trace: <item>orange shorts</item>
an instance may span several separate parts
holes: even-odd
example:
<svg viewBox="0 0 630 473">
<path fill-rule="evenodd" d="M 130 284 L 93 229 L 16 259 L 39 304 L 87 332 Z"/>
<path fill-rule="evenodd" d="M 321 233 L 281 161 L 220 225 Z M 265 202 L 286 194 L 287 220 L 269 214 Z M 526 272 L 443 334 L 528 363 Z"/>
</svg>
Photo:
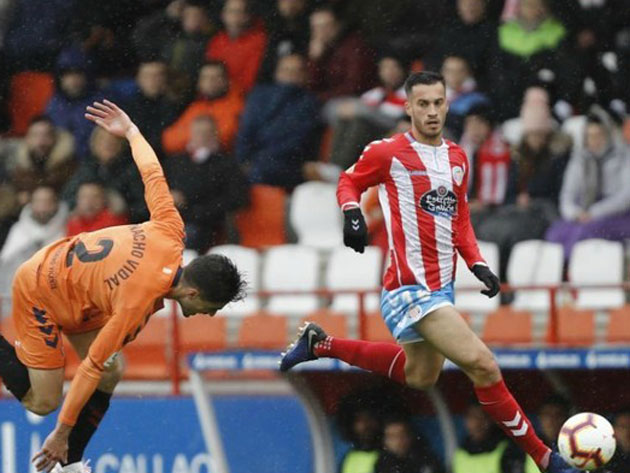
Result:
<svg viewBox="0 0 630 473">
<path fill-rule="evenodd" d="M 43 288 L 38 283 L 38 270 L 40 262 L 36 257 L 22 264 L 16 273 L 13 284 L 12 295 L 12 315 L 16 332 L 15 346 L 17 355 L 21 362 L 28 367 L 39 369 L 57 369 L 65 366 L 65 358 L 64 347 L 60 328 L 54 320 L 55 311 L 64 309 L 55 308 L 42 301 L 41 296 Z M 63 331 L 69 334 L 88 332 L 103 327 L 107 321 L 101 316 L 90 318 L 89 322 L 83 324 L 79 327 L 66 327 Z"/>
</svg>

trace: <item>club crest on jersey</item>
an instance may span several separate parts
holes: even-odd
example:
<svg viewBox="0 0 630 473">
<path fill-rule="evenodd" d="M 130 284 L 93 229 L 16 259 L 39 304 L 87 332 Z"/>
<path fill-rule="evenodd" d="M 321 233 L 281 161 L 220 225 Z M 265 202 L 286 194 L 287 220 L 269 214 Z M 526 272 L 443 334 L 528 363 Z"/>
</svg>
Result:
<svg viewBox="0 0 630 473">
<path fill-rule="evenodd" d="M 445 217 L 451 217 L 456 214 L 457 202 L 457 198 L 455 194 L 444 186 L 439 186 L 438 188 L 428 191 L 421 196 L 419 203 L 420 207 L 427 212 L 433 215 Z"/>
<path fill-rule="evenodd" d="M 453 180 L 454 178 L 455 183 L 459 186 L 462 184 L 464 175 L 464 171 L 461 166 L 457 166 L 452 169 Z"/>
</svg>

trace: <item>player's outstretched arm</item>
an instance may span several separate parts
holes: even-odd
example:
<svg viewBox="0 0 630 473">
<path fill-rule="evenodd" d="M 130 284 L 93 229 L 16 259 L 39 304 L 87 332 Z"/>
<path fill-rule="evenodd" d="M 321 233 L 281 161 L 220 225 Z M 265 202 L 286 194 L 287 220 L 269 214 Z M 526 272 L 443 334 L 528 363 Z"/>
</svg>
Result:
<svg viewBox="0 0 630 473">
<path fill-rule="evenodd" d="M 101 102 L 96 102 L 86 108 L 85 118 L 93 122 L 115 136 L 128 139 L 131 147 L 133 158 L 140 172 L 145 188 L 145 199 L 151 215 L 151 220 L 163 222 L 173 229 L 178 238 L 183 238 L 183 222 L 174 204 L 164 176 L 162 168 L 154 151 L 142 135 L 136 125 L 124 111 L 111 101 L 105 100 Z"/>
<path fill-rule="evenodd" d="M 108 100 L 103 100 L 103 102 L 94 102 L 92 106 L 87 106 L 86 109 L 85 117 L 110 133 L 116 136 L 130 140 L 134 136 L 140 133 L 138 128 L 124 111 L 114 103 Z"/>
</svg>

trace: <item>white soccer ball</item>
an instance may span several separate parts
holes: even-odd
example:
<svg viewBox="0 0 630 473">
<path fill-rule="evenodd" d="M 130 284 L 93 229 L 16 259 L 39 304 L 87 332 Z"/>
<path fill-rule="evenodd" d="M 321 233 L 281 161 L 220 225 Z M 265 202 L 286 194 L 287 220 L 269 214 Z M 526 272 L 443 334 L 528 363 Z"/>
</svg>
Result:
<svg viewBox="0 0 630 473">
<path fill-rule="evenodd" d="M 566 421 L 562 427 L 558 436 L 558 448 L 561 456 L 569 465 L 582 470 L 593 470 L 604 465 L 613 457 L 616 447 L 616 440 L 612 425 L 602 416 L 587 411 L 573 416 Z"/>
</svg>

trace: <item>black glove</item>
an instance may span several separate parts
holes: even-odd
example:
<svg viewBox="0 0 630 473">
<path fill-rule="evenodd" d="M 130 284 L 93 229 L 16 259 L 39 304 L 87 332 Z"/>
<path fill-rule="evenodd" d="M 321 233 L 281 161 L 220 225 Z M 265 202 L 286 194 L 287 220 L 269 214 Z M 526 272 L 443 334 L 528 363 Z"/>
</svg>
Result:
<svg viewBox="0 0 630 473">
<path fill-rule="evenodd" d="M 363 253 L 366 245 L 367 245 L 367 227 L 363 216 L 359 208 L 352 208 L 344 211 L 344 224 L 343 233 L 345 246 L 352 248 L 359 253 Z"/>
<path fill-rule="evenodd" d="M 488 288 L 480 292 L 490 298 L 495 296 L 499 293 L 500 289 L 500 282 L 497 276 L 486 266 L 482 264 L 474 264 L 471 270 L 477 279 L 481 281 Z"/>
</svg>

